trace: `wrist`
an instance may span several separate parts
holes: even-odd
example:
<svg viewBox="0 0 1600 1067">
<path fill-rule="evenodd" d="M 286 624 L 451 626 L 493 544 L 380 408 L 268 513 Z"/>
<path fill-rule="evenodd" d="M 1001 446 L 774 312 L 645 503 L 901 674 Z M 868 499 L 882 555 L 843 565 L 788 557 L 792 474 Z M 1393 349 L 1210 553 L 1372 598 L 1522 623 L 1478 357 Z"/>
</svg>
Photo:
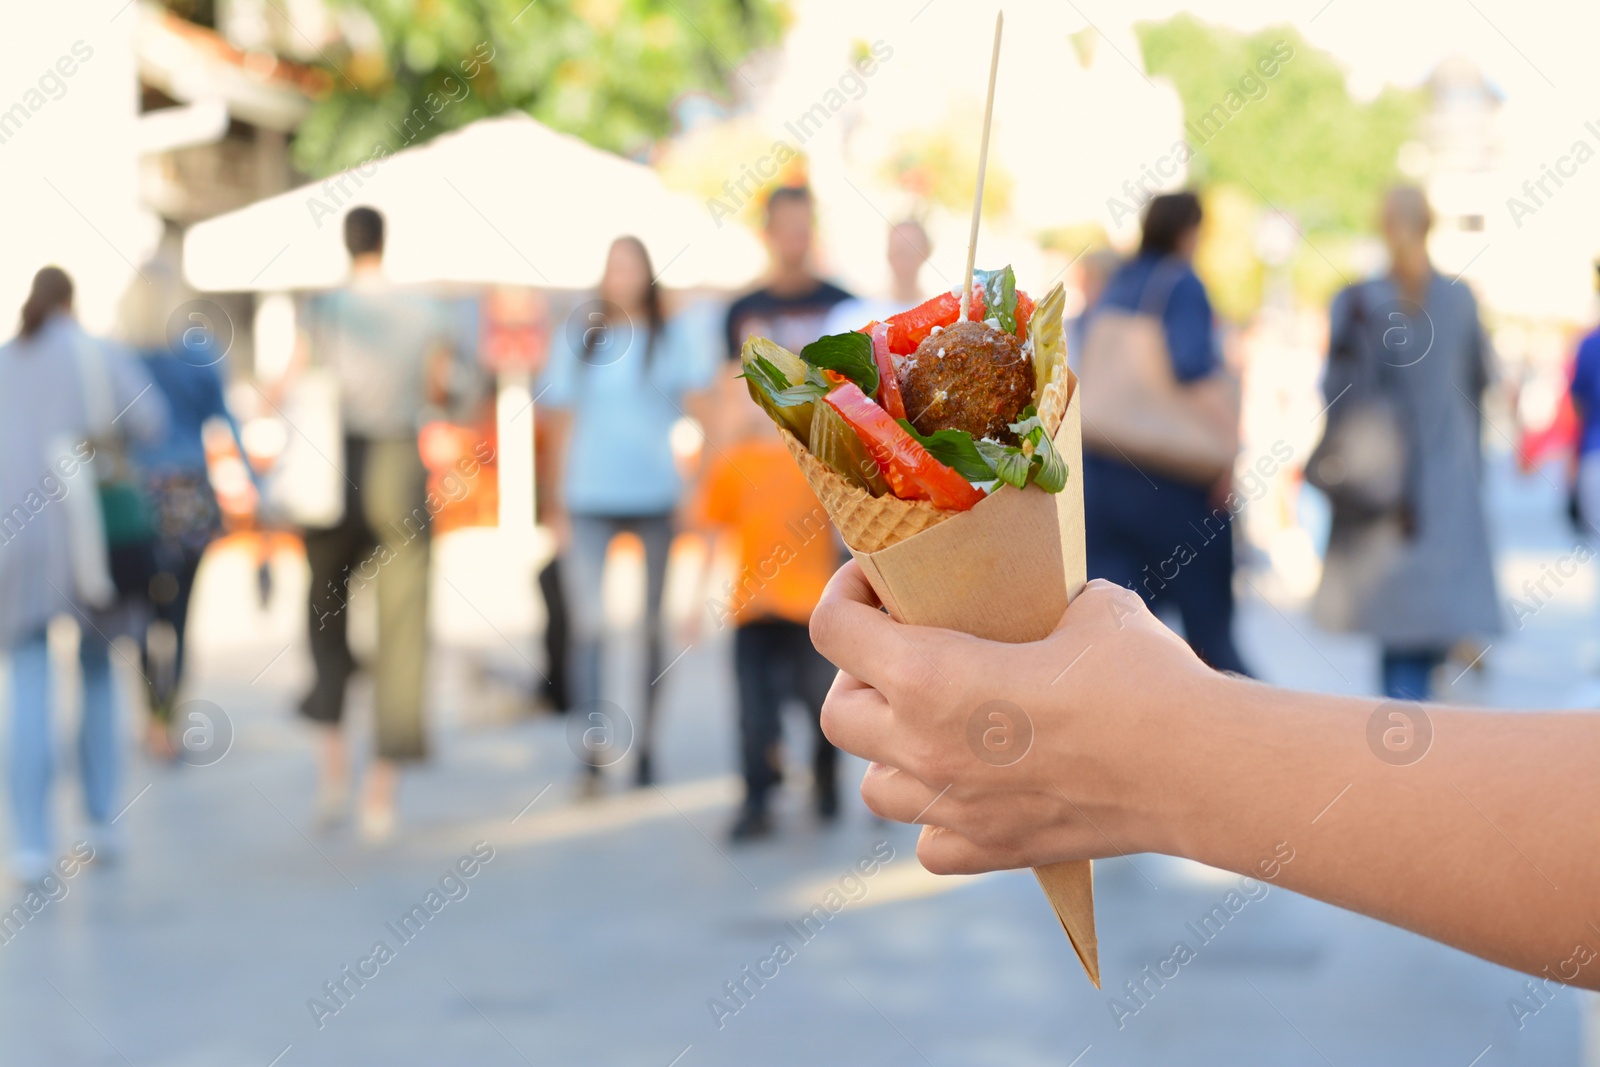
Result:
<svg viewBox="0 0 1600 1067">
<path fill-rule="evenodd" d="M 1217 861 L 1216 820 L 1227 817 L 1221 793 L 1230 778 L 1247 772 L 1248 758 L 1241 760 L 1240 753 L 1250 736 L 1248 723 L 1257 699 L 1258 683 L 1206 669 L 1164 695 L 1150 712 L 1141 734 L 1148 740 L 1136 757 L 1141 765 L 1129 810 L 1129 836 L 1141 850 L 1206 862 Z"/>
</svg>

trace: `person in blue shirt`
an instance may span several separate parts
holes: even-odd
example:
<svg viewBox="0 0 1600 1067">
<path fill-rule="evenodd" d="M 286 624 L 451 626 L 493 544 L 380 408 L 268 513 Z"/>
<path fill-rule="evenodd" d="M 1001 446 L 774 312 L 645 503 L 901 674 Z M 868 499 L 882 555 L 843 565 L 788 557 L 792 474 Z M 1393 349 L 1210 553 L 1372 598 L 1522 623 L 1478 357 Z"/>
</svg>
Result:
<svg viewBox="0 0 1600 1067">
<path fill-rule="evenodd" d="M 1579 421 L 1577 492 L 1579 517 L 1589 532 L 1600 531 L 1600 326 L 1580 341 L 1569 387 L 1571 400 Z"/>
<path fill-rule="evenodd" d="M 224 356 L 213 328 L 196 328 L 169 347 L 142 346 L 136 351 L 147 373 L 165 399 L 169 413 L 168 432 L 158 440 L 135 447 L 133 454 L 155 515 L 154 571 L 147 591 L 152 620 L 171 627 L 172 641 L 167 656 L 154 655 L 148 629 L 141 637 L 141 667 L 146 683 L 150 714 L 145 746 L 153 759 L 170 760 L 176 755 L 171 736 L 173 710 L 183 677 L 189 605 L 199 566 L 208 545 L 222 532 L 222 516 L 209 474 L 202 429 L 210 419 L 221 419 L 232 432 L 241 457 L 245 456 L 237 422 L 226 405 L 218 363 Z"/>
<path fill-rule="evenodd" d="M 556 483 L 543 494 L 550 510 L 542 519 L 555 532 L 570 630 L 568 660 L 572 710 L 605 730 L 623 728 L 601 704 L 601 647 L 605 621 L 601 593 L 605 560 L 613 538 L 631 532 L 643 542 L 646 568 L 646 669 L 635 690 L 644 703 L 628 702 L 622 713 L 643 712 L 635 725 L 636 779 L 641 786 L 653 782 L 652 737 L 662 659 L 661 609 L 668 555 L 675 531 L 674 517 L 685 489 L 671 446 L 672 428 L 711 385 L 718 364 L 714 344 L 700 343 L 682 323 L 667 321 L 647 250 L 636 237 L 621 237 L 611 245 L 597 299 L 580 305 L 552 339 L 550 358 L 538 396 L 550 434 Z M 597 791 L 602 759 L 586 759 L 585 791 Z"/>
<path fill-rule="evenodd" d="M 1168 603 L 1178 610 L 1186 639 L 1203 660 L 1220 670 L 1249 674 L 1233 642 L 1233 552 L 1231 511 L 1214 508 L 1209 489 L 1141 470 L 1113 456 L 1088 452 L 1083 456 L 1088 577 L 1103 578 L 1137 591 L 1155 608 Z M 1195 383 L 1222 370 L 1210 300 L 1192 266 L 1202 216 L 1199 198 L 1189 191 L 1155 197 L 1147 207 L 1139 253 L 1114 273 L 1095 308 L 1152 313 L 1158 308 L 1174 375 L 1179 383 Z"/>
</svg>

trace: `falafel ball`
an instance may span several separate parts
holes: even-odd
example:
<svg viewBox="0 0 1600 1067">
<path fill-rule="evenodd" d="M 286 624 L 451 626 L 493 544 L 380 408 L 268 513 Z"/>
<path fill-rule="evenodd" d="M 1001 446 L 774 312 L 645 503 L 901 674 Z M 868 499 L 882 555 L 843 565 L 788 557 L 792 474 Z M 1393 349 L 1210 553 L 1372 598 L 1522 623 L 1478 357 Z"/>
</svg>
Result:
<svg viewBox="0 0 1600 1067">
<path fill-rule="evenodd" d="M 1035 368 L 1015 336 L 977 321 L 960 321 L 926 338 L 900 368 L 899 380 L 906 411 L 914 427 L 924 436 L 949 427 L 964 430 L 979 440 L 986 437 L 1012 445 L 1018 440 L 1008 427 L 1031 400 L 1035 385 Z"/>
</svg>

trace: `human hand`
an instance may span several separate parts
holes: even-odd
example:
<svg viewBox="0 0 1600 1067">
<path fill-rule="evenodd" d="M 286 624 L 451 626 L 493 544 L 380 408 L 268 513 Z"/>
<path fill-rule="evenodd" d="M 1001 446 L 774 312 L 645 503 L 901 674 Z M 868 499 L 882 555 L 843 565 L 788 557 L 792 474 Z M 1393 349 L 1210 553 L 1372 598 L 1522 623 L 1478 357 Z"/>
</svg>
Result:
<svg viewBox="0 0 1600 1067">
<path fill-rule="evenodd" d="M 834 576 L 811 620 L 816 648 L 842 669 L 821 712 L 824 732 L 835 745 L 872 761 L 861 788 L 867 807 L 885 818 L 924 825 L 917 852 L 924 867 L 935 873 L 974 873 L 1149 850 L 1175 851 L 1170 805 L 1192 802 L 1169 778 L 1183 749 L 1171 743 L 1172 727 L 1211 689 L 1236 683 L 1205 666 L 1186 644 L 1151 615 L 1136 592 L 1102 581 L 1088 583 L 1047 638 L 1028 644 L 996 643 L 952 631 L 899 624 L 883 613 L 860 567 L 851 561 Z"/>
</svg>

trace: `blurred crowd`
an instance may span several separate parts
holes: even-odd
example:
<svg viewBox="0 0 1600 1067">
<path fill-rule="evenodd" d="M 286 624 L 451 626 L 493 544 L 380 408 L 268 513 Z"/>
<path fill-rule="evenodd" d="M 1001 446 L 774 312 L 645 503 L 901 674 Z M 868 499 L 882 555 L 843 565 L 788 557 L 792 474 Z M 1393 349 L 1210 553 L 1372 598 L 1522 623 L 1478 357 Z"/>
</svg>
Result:
<svg viewBox="0 0 1600 1067">
<path fill-rule="evenodd" d="M 1162 194 L 1144 205 L 1142 241 L 1132 256 L 1087 251 L 1064 272 L 1081 308 L 1068 324 L 1070 360 L 1084 390 L 1087 571 L 1139 591 L 1216 669 L 1251 674 L 1234 636 L 1235 569 L 1249 551 L 1235 527 L 1261 485 L 1311 483 L 1331 513 L 1312 613 L 1323 628 L 1369 635 L 1382 650 L 1377 689 L 1392 699 L 1426 700 L 1447 657 L 1467 658 L 1503 625 L 1483 493 L 1483 406 L 1497 370 L 1474 295 L 1428 261 L 1429 204 L 1415 188 L 1400 187 L 1375 206 L 1389 266 L 1339 292 L 1329 308 L 1321 435 L 1310 452 L 1241 439 L 1241 372 L 1193 263 L 1205 220 L 1195 194 Z M 627 774 L 636 788 L 656 783 L 660 678 L 694 634 L 668 627 L 663 600 L 675 537 L 692 530 L 707 543 L 691 627 L 733 626 L 727 670 L 738 702 L 727 749 L 745 784 L 727 833 L 736 842 L 774 834 L 773 793 L 796 775 L 783 749 L 782 714 L 798 712 L 809 740 L 811 809 L 825 823 L 840 813 L 836 755 L 818 723 L 834 670 L 812 647 L 806 623 L 829 577 L 847 554 L 780 439 L 736 375 L 744 339 L 756 333 L 795 351 L 818 337 L 878 322 L 934 296 L 922 280 L 930 238 L 912 218 L 888 226 L 882 290 L 855 295 L 819 275 L 813 245 L 815 203 L 806 187 L 779 187 L 764 206 L 769 273 L 718 311 L 722 329 L 706 330 L 703 309 L 661 289 L 650 249 L 629 236 L 612 244 L 596 291 L 549 340 L 535 371 L 537 520 L 555 548 L 536 579 L 543 603 L 541 690 L 527 699 L 540 712 L 593 717 L 614 696 L 636 721 Z M 63 617 L 77 623 L 80 712 L 76 763 L 96 857 L 116 856 L 122 751 L 111 657 L 118 648 L 143 680 L 144 748 L 157 761 L 183 754 L 171 715 L 184 689 L 189 603 L 208 548 L 225 530 L 207 438 L 224 428 L 242 458 L 249 452 L 229 404 L 215 330 L 169 328 L 176 288 L 157 285 L 113 341 L 89 335 L 74 317 L 72 278 L 52 266 L 37 273 L 13 338 L 0 349 L 0 639 L 9 655 L 11 870 L 25 883 L 44 877 L 61 847 L 53 828 L 50 623 Z M 391 283 L 383 270 L 387 227 L 409 224 L 358 206 L 342 218 L 351 269 L 346 284 L 306 300 L 290 365 L 260 393 L 294 428 L 273 465 L 244 464 L 263 515 L 298 538 L 311 579 L 303 618 L 315 677 L 297 705 L 319 773 L 315 817 L 324 828 L 350 821 L 372 843 L 395 835 L 402 767 L 428 757 L 429 577 L 441 499 L 418 441 L 425 424 L 484 402 L 483 383 L 465 374 L 451 308 L 437 294 Z M 1574 517 L 1584 531 L 1600 520 L 1600 331 L 1580 345 L 1571 378 Z M 619 537 L 641 550 L 646 657 L 631 674 L 612 667 L 603 591 Z M 345 718 L 351 677 L 362 669 L 373 677 L 373 756 L 357 775 Z M 376 601 L 376 655 L 364 663 L 350 649 L 351 598 Z M 602 793 L 610 760 L 601 745 L 572 769 L 584 796 Z M 491 439 L 457 457 L 454 475 L 470 483 L 496 454 Z"/>
</svg>

